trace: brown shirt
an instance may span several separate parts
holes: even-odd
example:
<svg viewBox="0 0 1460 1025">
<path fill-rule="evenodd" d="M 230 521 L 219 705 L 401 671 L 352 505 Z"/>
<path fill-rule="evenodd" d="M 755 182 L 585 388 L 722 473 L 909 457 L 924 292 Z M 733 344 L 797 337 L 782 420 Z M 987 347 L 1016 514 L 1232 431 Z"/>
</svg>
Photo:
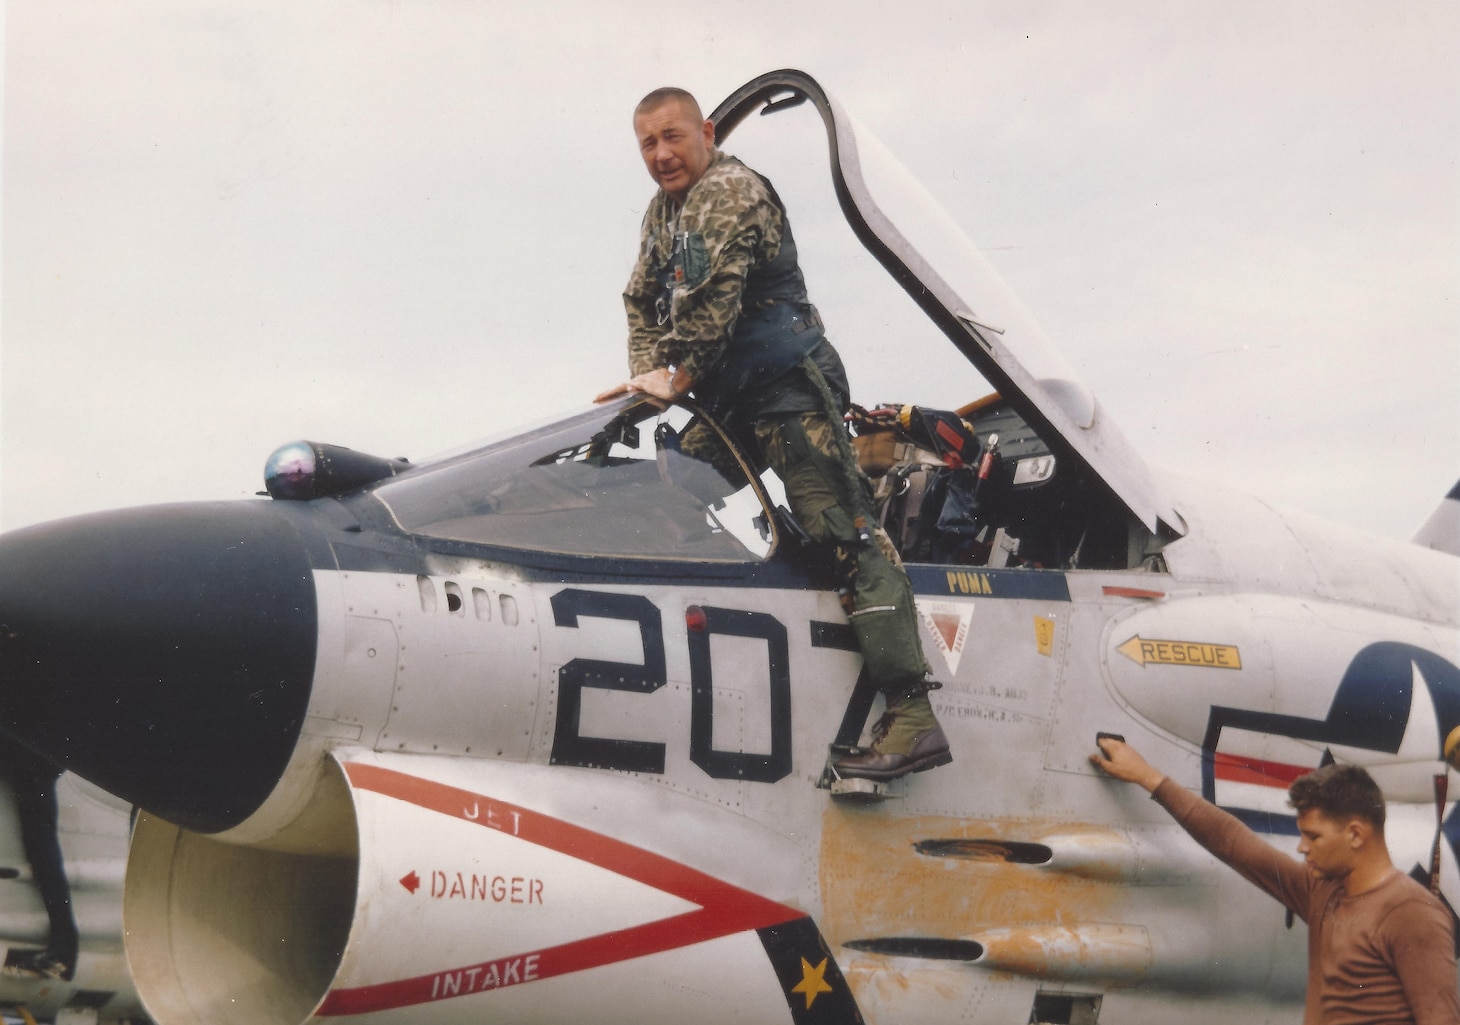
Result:
<svg viewBox="0 0 1460 1025">
<path fill-rule="evenodd" d="M 1309 926 L 1309 961 L 1304 1025 L 1460 1025 L 1460 1005 L 1451 914 L 1428 890 L 1396 870 L 1383 884 L 1355 897 L 1347 895 L 1339 881 L 1320 878 L 1301 863 L 1272 847 L 1235 818 L 1167 778 L 1151 795 L 1204 847 L 1301 917 Z"/>
</svg>

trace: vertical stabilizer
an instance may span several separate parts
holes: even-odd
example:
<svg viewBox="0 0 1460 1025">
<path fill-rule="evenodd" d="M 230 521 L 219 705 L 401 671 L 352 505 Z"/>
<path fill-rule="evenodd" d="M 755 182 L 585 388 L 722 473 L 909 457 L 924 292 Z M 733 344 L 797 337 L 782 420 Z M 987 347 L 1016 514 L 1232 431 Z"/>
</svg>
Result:
<svg viewBox="0 0 1460 1025">
<path fill-rule="evenodd" d="M 1457 482 L 1450 490 L 1438 507 L 1414 535 L 1411 541 L 1422 546 L 1460 556 L 1460 482 Z"/>
</svg>

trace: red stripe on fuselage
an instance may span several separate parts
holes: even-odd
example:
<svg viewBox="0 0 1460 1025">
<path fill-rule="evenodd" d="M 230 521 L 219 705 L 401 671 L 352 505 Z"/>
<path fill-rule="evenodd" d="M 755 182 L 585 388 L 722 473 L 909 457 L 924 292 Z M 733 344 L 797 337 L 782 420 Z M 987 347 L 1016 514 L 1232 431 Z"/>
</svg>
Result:
<svg viewBox="0 0 1460 1025">
<path fill-rule="evenodd" d="M 805 917 L 803 912 L 778 904 L 654 853 L 507 802 L 377 766 L 350 763 L 343 766 L 355 788 L 371 791 L 499 831 L 571 856 L 699 905 L 699 909 L 658 921 L 562 944 L 401 980 L 331 991 L 315 1014 L 322 1016 L 365 1014 L 536 981 L 653 954 Z"/>
<path fill-rule="evenodd" d="M 1304 767 L 1227 754 L 1214 753 L 1214 778 L 1230 782 L 1249 783 L 1273 787 L 1286 788 L 1295 780 L 1313 771 L 1313 767 Z"/>
</svg>

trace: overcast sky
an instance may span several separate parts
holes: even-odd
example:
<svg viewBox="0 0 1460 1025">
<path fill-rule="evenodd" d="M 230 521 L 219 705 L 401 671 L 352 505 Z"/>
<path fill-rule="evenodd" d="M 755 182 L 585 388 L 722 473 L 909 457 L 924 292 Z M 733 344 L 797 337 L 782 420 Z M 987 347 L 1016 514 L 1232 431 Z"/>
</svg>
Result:
<svg viewBox="0 0 1460 1025">
<path fill-rule="evenodd" d="M 4 28 L 3 285 L 0 332 L 0 528 L 129 504 L 251 496 L 272 449 L 300 436 L 416 460 L 556 410 L 575 409 L 624 370 L 621 294 L 651 185 L 634 148 L 628 113 L 641 94 L 668 82 L 691 88 L 708 109 L 745 80 L 782 66 L 811 72 L 884 140 L 984 252 L 1147 459 L 1380 533 L 1407 538 L 1460 475 L 1460 4 L 1375 2 L 813 3 L 722 1 L 714 4 L 437 2 L 97 2 L 8 3 Z M 779 185 L 783 166 L 813 294 L 851 365 L 857 400 L 953 403 L 977 397 L 979 383 L 950 345 L 913 344 L 920 316 L 826 220 L 815 189 L 825 158 L 813 148 L 803 186 L 789 151 L 765 151 Z"/>
</svg>

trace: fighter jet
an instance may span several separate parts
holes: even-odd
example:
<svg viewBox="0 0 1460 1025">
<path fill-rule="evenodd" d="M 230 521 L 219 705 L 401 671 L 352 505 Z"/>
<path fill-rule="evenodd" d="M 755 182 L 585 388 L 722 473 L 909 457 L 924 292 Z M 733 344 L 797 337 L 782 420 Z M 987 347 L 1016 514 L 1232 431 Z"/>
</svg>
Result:
<svg viewBox="0 0 1460 1025">
<path fill-rule="evenodd" d="M 833 762 L 867 740 L 878 709 L 827 567 L 801 543 L 779 486 L 726 427 L 694 404 L 628 400 L 586 409 L 451 456 L 414 464 L 306 441 L 284 446 L 267 461 L 267 500 L 132 509 L 43 524 L 0 538 L 0 729 L 138 809 L 125 878 L 125 948 L 140 998 L 159 1025 L 548 1022 L 1035 1022 L 1065 1025 L 1299 1021 L 1307 956 L 1303 926 L 1197 847 L 1138 789 L 1105 778 L 1087 763 L 1099 730 L 1123 735 L 1287 850 L 1297 842 L 1286 782 L 1330 759 L 1367 765 L 1390 797 L 1389 844 L 1404 869 L 1460 899 L 1443 742 L 1460 724 L 1459 562 L 1452 517 L 1438 517 L 1421 546 L 1377 538 L 1149 468 L 979 255 L 811 76 L 784 70 L 751 80 L 712 113 L 720 139 L 794 106 L 818 113 L 838 205 L 858 240 L 991 386 L 958 409 L 926 409 L 911 395 L 853 412 L 858 454 L 876 484 L 881 518 L 908 563 L 953 764 L 886 783 L 838 778 Z"/>
</svg>

